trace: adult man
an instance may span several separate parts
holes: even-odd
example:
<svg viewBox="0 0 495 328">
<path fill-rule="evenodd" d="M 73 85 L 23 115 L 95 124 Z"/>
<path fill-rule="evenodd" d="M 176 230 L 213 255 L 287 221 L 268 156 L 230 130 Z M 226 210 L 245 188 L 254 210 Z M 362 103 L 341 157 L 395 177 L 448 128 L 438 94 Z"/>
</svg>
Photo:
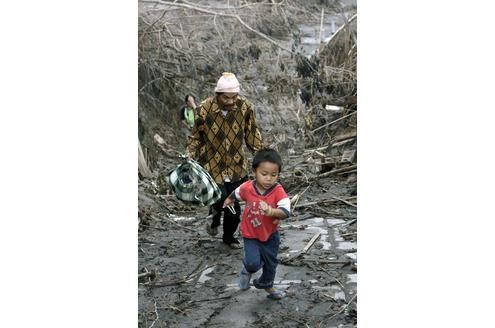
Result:
<svg viewBox="0 0 495 328">
<path fill-rule="evenodd" d="M 215 96 L 205 99 L 196 110 L 196 121 L 188 140 L 187 149 L 189 157 L 198 161 L 210 174 L 222 191 L 222 198 L 216 203 L 210 207 L 210 214 L 214 214 L 211 224 L 207 223 L 207 232 L 213 236 L 217 234 L 222 212 L 223 212 L 223 242 L 233 248 L 241 248 L 239 241 L 233 236 L 239 224 L 241 212 L 239 202 L 235 203 L 233 209 L 222 208 L 225 198 L 243 182 L 247 180 L 249 169 L 243 146 L 244 143 L 252 153 L 262 148 L 262 140 L 260 131 L 257 125 L 252 105 L 246 98 L 238 95 L 240 88 L 239 82 L 234 74 L 225 72 L 219 79 L 215 88 Z"/>
</svg>

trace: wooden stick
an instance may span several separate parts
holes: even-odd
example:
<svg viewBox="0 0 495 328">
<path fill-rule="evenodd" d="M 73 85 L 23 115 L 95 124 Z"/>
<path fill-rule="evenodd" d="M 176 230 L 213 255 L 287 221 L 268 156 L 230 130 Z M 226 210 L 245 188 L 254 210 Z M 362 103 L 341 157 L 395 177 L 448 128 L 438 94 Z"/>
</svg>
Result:
<svg viewBox="0 0 495 328">
<path fill-rule="evenodd" d="M 325 269 L 320 266 L 317 269 L 314 264 L 308 263 L 307 263 L 310 268 L 312 268 L 316 273 L 319 270 L 324 272 L 326 273 L 333 279 L 342 287 L 343 291 L 347 290 L 346 289 L 343 285 L 338 279 L 334 277 Z"/>
<path fill-rule="evenodd" d="M 319 204 L 324 203 L 339 201 L 345 201 L 342 199 L 337 199 L 334 197 L 331 197 L 336 199 L 320 199 L 316 201 L 299 204 L 295 205 L 294 208 L 301 207 L 305 207 Z M 356 197 L 349 197 L 349 199 L 354 198 Z"/>
<path fill-rule="evenodd" d="M 331 196 L 332 198 L 340 201 L 346 204 L 357 208 L 357 205 L 352 203 L 340 198 L 333 196 Z"/>
<path fill-rule="evenodd" d="M 330 320 L 345 310 L 350 304 L 354 299 L 355 297 L 356 299 L 357 294 L 355 294 L 347 304 L 340 310 L 328 319 L 329 320 Z"/>
<path fill-rule="evenodd" d="M 321 15 L 320 24 L 320 28 L 318 40 L 318 44 L 322 43 L 321 42 L 323 29 L 324 11 L 324 8 L 322 8 Z"/>
<path fill-rule="evenodd" d="M 352 115 L 356 114 L 357 112 L 358 111 L 354 111 L 353 113 L 346 115 L 342 117 L 331 122 L 325 124 L 309 132 L 313 133 L 323 128 L 328 126 L 341 120 Z"/>
<path fill-rule="evenodd" d="M 319 232 L 312 237 L 312 238 L 304 248 L 301 253 L 301 254 L 305 254 L 313 245 L 318 238 L 320 237 L 321 233 L 322 232 Z"/>
<path fill-rule="evenodd" d="M 327 44 L 327 45 L 333 40 L 335 36 L 339 34 L 340 30 L 341 31 L 349 24 L 355 19 L 357 18 L 357 14 L 356 14 L 352 16 L 345 24 L 338 28 L 328 41 Z"/>
<path fill-rule="evenodd" d="M 179 224 L 174 221 L 167 218 L 157 218 L 153 216 L 152 217 L 159 220 L 164 220 L 173 224 L 183 229 L 194 232 L 198 232 L 196 230 L 183 226 Z M 168 231 L 168 230 L 160 228 L 155 227 L 151 227 L 159 230 Z"/>
<path fill-rule="evenodd" d="M 315 177 L 312 178 L 314 179 L 318 179 L 330 176 L 331 175 L 342 172 L 346 172 L 350 170 L 353 170 L 357 168 L 357 164 L 355 165 L 353 165 L 338 169 L 333 170 L 328 172 L 326 172 Z"/>
<path fill-rule="evenodd" d="M 153 270 L 151 271 L 139 274 L 138 275 L 138 279 L 141 278 L 145 277 L 149 277 L 153 279 L 155 278 L 157 274 L 156 270 Z"/>
<path fill-rule="evenodd" d="M 336 136 L 331 140 L 332 142 L 333 143 L 334 143 L 345 140 L 356 137 L 357 136 L 357 132 L 355 131 L 352 132 Z"/>
<path fill-rule="evenodd" d="M 154 320 L 149 328 L 152 328 L 156 322 L 159 318 L 157 310 L 157 307 L 156 300 L 154 300 L 154 305 L 155 311 L 154 311 L 156 316 L 155 320 Z"/>
<path fill-rule="evenodd" d="M 138 143 L 138 169 L 142 176 L 148 178 L 152 177 L 152 173 L 147 164 L 142 150 L 141 143 Z"/>
<path fill-rule="evenodd" d="M 234 295 L 227 295 L 229 296 L 225 296 L 216 298 L 208 299 L 192 300 L 188 301 L 188 304 L 199 302 L 203 302 L 219 300 L 224 299 L 230 298 Z"/>
</svg>

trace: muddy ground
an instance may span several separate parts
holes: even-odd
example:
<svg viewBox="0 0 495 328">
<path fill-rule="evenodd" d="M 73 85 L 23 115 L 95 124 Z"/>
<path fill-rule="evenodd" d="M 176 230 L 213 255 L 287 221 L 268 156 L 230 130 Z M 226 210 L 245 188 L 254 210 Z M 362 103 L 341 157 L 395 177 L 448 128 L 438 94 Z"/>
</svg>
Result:
<svg viewBox="0 0 495 328">
<path fill-rule="evenodd" d="M 267 299 L 264 291 L 255 289 L 240 291 L 236 284 L 243 254 L 243 250 L 232 250 L 222 243 L 221 237 L 210 237 L 205 230 L 207 208 L 185 206 L 171 194 L 160 194 L 161 185 L 144 180 L 139 183 L 140 220 L 139 231 L 139 327 L 352 327 L 356 325 L 356 277 L 357 273 L 356 240 L 356 172 L 332 175 L 325 178 L 311 178 L 285 172 L 280 179 L 291 197 L 301 195 L 293 205 L 293 215 L 281 224 L 281 245 L 275 286 L 286 291 L 287 297 L 278 301 Z M 306 252 L 301 252 L 316 234 L 318 239 Z"/>
<path fill-rule="evenodd" d="M 350 17 L 354 14 L 341 6 L 333 15 L 330 7 L 326 7 L 325 21 L 320 21 L 321 6 L 318 1 L 308 8 L 303 0 L 297 13 L 313 11 L 311 15 L 300 17 L 298 33 L 302 56 L 289 55 L 277 49 L 267 53 L 268 46 L 250 38 L 249 44 L 265 51 L 255 58 L 243 60 L 235 58 L 224 66 L 233 70 L 241 81 L 243 94 L 253 101 L 264 142 L 280 151 L 284 164 L 280 181 L 292 200 L 292 216 L 281 224 L 281 244 L 275 286 L 285 291 L 287 296 L 279 301 L 267 300 L 265 291 L 252 288 L 241 292 L 237 286 L 237 278 L 242 265 L 243 250 L 232 250 L 222 243 L 221 236 L 211 237 L 205 231 L 207 208 L 188 206 L 176 199 L 162 178 L 182 160 L 176 155 L 184 153 L 184 139 L 172 122 L 180 97 L 174 85 L 186 86 L 202 99 L 209 95 L 219 73 L 212 70 L 196 78 L 182 80 L 174 66 L 159 66 L 160 74 L 174 76 L 164 80 L 155 94 L 151 87 L 158 79 L 151 63 L 164 58 L 166 51 L 172 51 L 171 58 L 180 58 L 171 50 L 177 46 L 166 43 L 167 38 L 155 38 L 148 44 L 165 43 L 157 59 L 153 56 L 154 47 L 146 48 L 143 40 L 140 104 L 140 138 L 146 159 L 153 172 L 149 177 L 140 176 L 139 184 L 138 267 L 138 313 L 139 327 L 356 327 L 357 275 L 356 114 L 356 103 L 337 102 L 344 96 L 355 95 L 355 73 L 346 76 L 355 66 L 348 66 L 355 54 L 348 43 L 338 43 L 323 56 L 310 62 L 301 59 L 320 46 L 315 39 L 319 32 L 334 33 L 333 22 L 342 25 L 343 11 Z M 143 3 L 142 15 L 149 24 L 144 26 L 142 36 L 164 19 L 165 29 L 174 27 L 173 22 L 166 12 L 161 17 L 149 3 Z M 280 37 L 278 42 L 288 47 L 296 43 L 294 39 Z M 338 61 L 334 48 L 345 54 L 344 62 Z M 182 28 L 195 28 L 197 24 L 183 25 L 177 35 L 183 35 Z M 344 39 L 352 41 L 353 34 L 345 32 Z M 200 67 L 201 59 L 195 58 L 194 66 Z M 281 16 L 277 10 L 271 20 Z M 271 26 L 263 21 L 259 28 Z M 215 1 L 202 1 L 211 6 Z M 190 52 L 192 47 L 182 49 Z M 183 15 L 192 15 L 188 10 Z"/>
</svg>

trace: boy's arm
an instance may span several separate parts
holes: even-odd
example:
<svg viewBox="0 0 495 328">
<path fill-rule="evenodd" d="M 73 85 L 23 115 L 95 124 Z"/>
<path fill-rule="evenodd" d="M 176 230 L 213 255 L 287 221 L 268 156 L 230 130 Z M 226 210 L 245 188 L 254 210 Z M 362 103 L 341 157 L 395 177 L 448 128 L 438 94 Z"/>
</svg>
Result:
<svg viewBox="0 0 495 328">
<path fill-rule="evenodd" d="M 283 220 L 289 217 L 290 215 L 290 210 L 288 210 L 284 207 L 282 207 L 278 204 L 276 204 L 280 207 L 275 208 L 268 205 L 264 202 L 260 202 L 261 207 L 264 212 L 265 215 L 268 216 L 272 217 L 276 219 Z"/>
<path fill-rule="evenodd" d="M 278 192 L 280 193 L 280 197 L 276 208 L 270 206 L 264 202 L 260 202 L 261 208 L 264 212 L 265 215 L 273 217 L 276 219 L 283 220 L 290 216 L 290 200 L 288 196 L 282 188 Z"/>
</svg>

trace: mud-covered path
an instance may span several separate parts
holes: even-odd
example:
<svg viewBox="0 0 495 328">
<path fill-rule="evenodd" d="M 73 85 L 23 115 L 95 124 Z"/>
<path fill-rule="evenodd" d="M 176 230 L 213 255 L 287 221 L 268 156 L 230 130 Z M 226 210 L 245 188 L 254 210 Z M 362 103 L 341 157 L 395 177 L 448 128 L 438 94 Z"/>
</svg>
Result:
<svg viewBox="0 0 495 328">
<path fill-rule="evenodd" d="M 139 327 L 299 327 L 303 324 L 313 327 L 351 327 L 356 325 L 356 273 L 357 269 L 356 238 L 356 217 L 355 196 L 351 195 L 355 185 L 354 176 L 324 179 L 311 185 L 295 204 L 293 215 L 280 226 L 281 242 L 275 287 L 285 290 L 287 296 L 278 302 L 266 298 L 266 293 L 253 287 L 246 291 L 240 291 L 236 283 L 243 255 L 243 250 L 232 250 L 222 243 L 220 237 L 209 237 L 204 228 L 207 208 L 192 209 L 188 212 L 171 214 L 168 207 L 176 201 L 173 195 L 154 195 L 150 192 L 154 187 L 141 182 L 140 202 L 145 210 L 141 216 L 139 238 L 139 268 L 141 277 L 139 281 Z M 156 276 L 146 276 L 145 271 L 154 272 Z M 321 188 L 326 189 L 327 194 L 321 194 Z M 310 245 L 312 239 L 317 240 Z"/>
</svg>

